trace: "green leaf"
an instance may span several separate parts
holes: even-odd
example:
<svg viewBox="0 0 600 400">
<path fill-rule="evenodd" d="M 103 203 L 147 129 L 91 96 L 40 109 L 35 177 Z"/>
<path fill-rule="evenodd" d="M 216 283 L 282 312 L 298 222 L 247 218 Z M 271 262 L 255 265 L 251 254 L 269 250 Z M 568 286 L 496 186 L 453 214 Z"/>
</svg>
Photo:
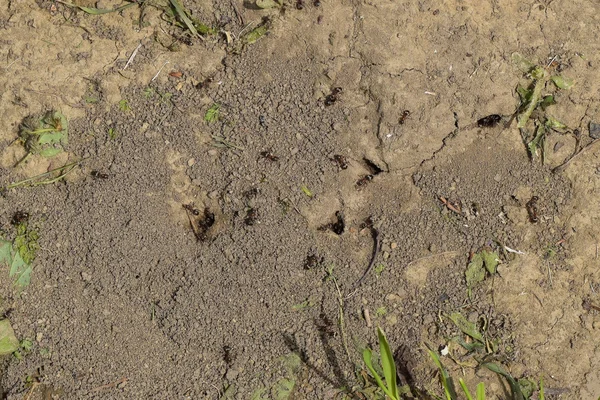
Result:
<svg viewBox="0 0 600 400">
<path fill-rule="evenodd" d="M 309 197 L 313 197 L 313 193 L 310 191 L 306 185 L 302 185 L 301 188 L 301 189 L 305 195 Z"/>
<path fill-rule="evenodd" d="M 539 66 L 536 66 L 530 73 L 532 78 L 538 80 L 542 80 L 547 77 L 547 73 L 545 69 Z"/>
<path fill-rule="evenodd" d="M 174 9 L 176 13 L 178 18 L 184 23 L 193 36 L 200 37 L 193 23 L 188 16 L 188 13 L 184 10 L 182 6 L 178 0 L 169 0 Z"/>
<path fill-rule="evenodd" d="M 397 384 L 397 380 L 396 369 L 394 358 L 388 342 L 386 338 L 385 334 L 382 329 L 378 327 L 377 331 L 379 340 L 380 348 L 381 361 L 386 383 L 391 393 L 392 399 L 399 399 Z"/>
<path fill-rule="evenodd" d="M 220 109 L 221 105 L 218 103 L 214 103 L 207 111 L 204 116 L 204 120 L 209 123 L 213 122 L 219 119 Z"/>
<path fill-rule="evenodd" d="M 17 251 L 14 256 L 9 273 L 9 277 L 12 277 L 22 272 L 27 265 L 25 261 L 23 259 L 20 253 L 20 252 Z"/>
<path fill-rule="evenodd" d="M 556 102 L 553 95 L 546 95 L 542 100 L 540 103 L 540 107 L 543 109 L 541 110 L 545 110 L 548 106 L 556 104 Z"/>
<path fill-rule="evenodd" d="M 261 25 L 256 28 L 243 37 L 243 41 L 247 44 L 252 44 L 256 42 L 257 41 L 268 32 L 268 27 L 265 25 Z"/>
<path fill-rule="evenodd" d="M 553 117 L 548 115 L 547 114 L 545 124 L 548 128 L 552 129 L 556 129 L 560 130 L 568 128 L 567 127 L 567 126 Z"/>
<path fill-rule="evenodd" d="M 525 400 L 525 398 L 518 383 L 516 381 L 508 372 L 504 371 L 501 367 L 494 363 L 483 363 L 482 366 L 504 377 L 507 381 L 511 389 L 513 400 Z"/>
<path fill-rule="evenodd" d="M 527 399 L 529 399 L 537 388 L 535 383 L 528 379 L 519 379 L 518 382 L 519 385 L 524 397 Z"/>
<path fill-rule="evenodd" d="M 476 388 L 476 394 L 477 400 L 484 400 L 486 399 L 485 392 L 485 386 L 483 382 L 482 382 L 478 384 Z"/>
<path fill-rule="evenodd" d="M 290 399 L 290 398 L 293 393 L 296 382 L 293 379 L 283 378 L 276 382 L 272 390 L 274 400 L 286 400 Z"/>
<path fill-rule="evenodd" d="M 449 317 L 454 323 L 461 331 L 479 342 L 483 343 L 484 341 L 482 334 L 477 330 L 476 325 L 467 320 L 462 314 L 457 312 L 450 315 Z"/>
<path fill-rule="evenodd" d="M 483 260 L 483 262 L 488 272 L 492 275 L 496 273 L 496 271 L 498 263 L 498 254 L 495 252 L 491 252 L 484 250 L 480 252 Z"/>
<path fill-rule="evenodd" d="M 539 389 L 539 400 L 545 400 L 544 388 L 543 377 L 540 378 Z"/>
<path fill-rule="evenodd" d="M 524 73 L 528 73 L 529 72 L 536 66 L 519 53 L 515 52 L 511 56 L 513 64 L 521 71 Z"/>
<path fill-rule="evenodd" d="M 467 399 L 468 400 L 473 400 L 472 396 L 469 391 L 465 383 L 462 378 L 459 378 L 459 383 Z"/>
<path fill-rule="evenodd" d="M 468 265 L 465 275 L 466 275 L 466 280 L 469 293 L 470 298 L 471 290 L 476 283 L 482 282 L 485 278 L 484 260 L 481 254 L 477 253 L 472 257 L 471 261 Z"/>
<path fill-rule="evenodd" d="M 438 368 L 440 372 L 440 377 L 441 381 L 447 400 L 453 400 L 457 399 L 457 395 L 454 386 L 454 384 L 447 370 L 443 366 L 441 362 L 437 353 L 428 348 L 428 352 L 431 357 Z"/>
<path fill-rule="evenodd" d="M 12 260 L 12 249 L 13 247 L 12 242 L 7 241 L 2 239 L 0 239 L 0 263 L 6 263 L 7 265 L 11 265 L 13 261 Z"/>
<path fill-rule="evenodd" d="M 573 80 L 566 78 L 563 77 L 559 75 L 555 75 L 550 78 L 558 88 L 567 90 L 571 88 L 574 84 Z"/>
<path fill-rule="evenodd" d="M 16 277 L 15 284 L 17 287 L 23 288 L 29 285 L 31 276 L 32 269 L 31 265 L 26 263 L 23 259 L 20 252 L 16 251 L 9 273 L 9 277 Z"/>
<path fill-rule="evenodd" d="M 48 147 L 41 150 L 40 150 L 39 154 L 44 157 L 49 158 L 53 157 L 57 155 L 63 151 L 61 148 L 52 147 Z"/>
<path fill-rule="evenodd" d="M 392 393 L 388 389 L 382 379 L 373 366 L 372 361 L 372 350 L 366 347 L 363 351 L 363 360 L 369 371 L 379 387 L 389 396 L 392 397 Z"/>
<path fill-rule="evenodd" d="M 19 342 L 15 335 L 14 331 L 8 319 L 0 320 L 0 355 L 8 355 L 18 350 L 19 346 Z"/>
<path fill-rule="evenodd" d="M 455 337 L 451 340 L 457 343 L 467 350 L 468 352 L 472 352 L 476 350 L 485 348 L 484 344 L 477 341 L 476 341 L 469 343 L 465 342 L 462 337 Z"/>
<path fill-rule="evenodd" d="M 516 90 L 520 98 L 521 103 L 524 104 L 530 103 L 529 102 L 533 93 L 533 89 L 528 89 L 521 86 L 518 86 Z"/>
<path fill-rule="evenodd" d="M 130 110 L 130 108 L 126 99 L 123 99 L 119 101 L 119 108 L 122 112 L 126 112 Z"/>
<path fill-rule="evenodd" d="M 20 288 L 22 288 L 27 287 L 30 283 L 32 270 L 32 266 L 31 265 L 27 265 L 25 270 L 22 271 L 18 278 L 15 282 L 15 285 Z"/>
<path fill-rule="evenodd" d="M 57 132 L 53 133 L 45 133 L 39 136 L 38 142 L 40 145 L 51 144 L 56 144 L 60 142 L 63 136 L 63 132 Z"/>
</svg>

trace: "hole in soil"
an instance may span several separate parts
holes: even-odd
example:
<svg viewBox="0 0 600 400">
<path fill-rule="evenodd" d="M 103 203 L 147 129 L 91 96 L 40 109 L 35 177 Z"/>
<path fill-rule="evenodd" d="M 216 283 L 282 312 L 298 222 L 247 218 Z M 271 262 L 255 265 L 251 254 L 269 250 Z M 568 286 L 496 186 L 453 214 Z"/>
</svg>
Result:
<svg viewBox="0 0 600 400">
<path fill-rule="evenodd" d="M 337 220 L 336 222 L 327 224 L 322 226 L 318 228 L 318 230 L 323 231 L 328 230 L 328 229 L 332 231 L 338 235 L 340 235 L 344 232 L 345 228 L 345 221 L 343 215 L 341 211 L 337 211 L 335 214 Z"/>
</svg>

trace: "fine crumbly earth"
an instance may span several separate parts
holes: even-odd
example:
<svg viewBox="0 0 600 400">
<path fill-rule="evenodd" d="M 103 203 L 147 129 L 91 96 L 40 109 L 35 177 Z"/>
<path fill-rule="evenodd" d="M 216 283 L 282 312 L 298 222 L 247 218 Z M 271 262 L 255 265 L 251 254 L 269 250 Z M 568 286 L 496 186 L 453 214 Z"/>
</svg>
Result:
<svg viewBox="0 0 600 400">
<path fill-rule="evenodd" d="M 435 368 L 425 349 L 450 344 L 461 332 L 446 316 L 458 311 L 473 323 L 485 321 L 487 338 L 496 345 L 487 355 L 517 378 L 544 379 L 547 398 L 597 399 L 600 394 L 599 312 L 585 305 L 599 305 L 598 241 L 600 213 L 599 147 L 594 143 L 559 172 L 553 172 L 575 149 L 577 128 L 588 144 L 588 123 L 600 121 L 600 84 L 597 80 L 599 6 L 588 1 L 507 2 L 422 2 L 306 1 L 300 11 L 293 0 L 281 8 L 262 10 L 249 1 L 183 1 L 193 15 L 220 32 L 195 40 L 169 21 L 160 7 L 131 7 L 119 13 L 91 15 L 52 0 L 9 0 L 0 6 L 0 104 L 5 128 L 0 133 L 0 177 L 2 186 L 84 159 L 65 179 L 50 185 L 6 189 L 0 199 L 0 227 L 5 238 L 15 237 L 10 221 L 17 210 L 26 211 L 41 237 L 30 286 L 17 292 L 5 266 L 0 289 L 2 311 L 19 338 L 33 341 L 32 349 L 3 359 L 0 383 L 3 399 L 98 399 L 341 398 L 340 389 L 361 390 L 361 348 L 378 346 L 374 326 L 384 328 L 404 379 L 422 392 L 441 393 Z M 514 51 L 541 65 L 552 65 L 576 83 L 571 90 L 556 91 L 552 115 L 569 127 L 566 133 L 548 133 L 544 164 L 530 160 L 515 124 L 479 128 L 475 121 L 489 114 L 512 115 L 519 104 L 515 89 L 523 76 L 510 60 Z M 15 138 L 24 117 L 58 108 L 70 120 L 68 151 L 52 159 L 33 158 L 15 168 L 25 150 Z M 441 360 L 456 378 L 464 376 L 470 388 L 483 381 L 491 398 L 506 398 L 504 384 L 491 372 L 475 366 L 485 352 L 471 356 L 452 346 L 454 357 Z M 477 285 L 469 298 L 464 273 L 473 254 L 485 248 L 500 249 L 498 274 Z M 269 32 L 254 43 L 243 45 L 243 36 L 266 17 Z M 108 9 L 121 5 L 117 1 L 72 0 L 75 5 Z M 537 195 L 538 222 L 531 223 L 526 204 Z M 357 286 L 373 257 L 374 239 L 380 244 L 372 267 Z M 206 121 L 206 112 L 219 104 L 218 119 Z"/>
</svg>

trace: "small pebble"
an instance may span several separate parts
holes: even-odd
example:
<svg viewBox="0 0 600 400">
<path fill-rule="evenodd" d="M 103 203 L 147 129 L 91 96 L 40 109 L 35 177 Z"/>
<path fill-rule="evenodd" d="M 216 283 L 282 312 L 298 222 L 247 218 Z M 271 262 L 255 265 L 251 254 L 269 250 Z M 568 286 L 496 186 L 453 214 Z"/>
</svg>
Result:
<svg viewBox="0 0 600 400">
<path fill-rule="evenodd" d="M 196 161 L 194 158 L 190 158 L 187 162 L 187 165 L 190 167 L 194 165 Z"/>
<path fill-rule="evenodd" d="M 218 152 L 216 149 L 212 149 L 208 151 L 208 154 L 211 156 L 215 156 L 219 153 Z"/>
<path fill-rule="evenodd" d="M 392 250 L 397 248 L 397 246 L 398 246 L 396 242 L 392 242 L 390 247 L 391 247 Z"/>
<path fill-rule="evenodd" d="M 554 146 L 553 150 L 555 151 L 553 152 L 558 152 L 564 145 L 565 144 L 561 142 L 557 142 Z"/>
<path fill-rule="evenodd" d="M 589 124 L 589 134 L 592 139 L 599 139 L 600 137 L 600 125 L 599 123 L 591 122 Z"/>
</svg>

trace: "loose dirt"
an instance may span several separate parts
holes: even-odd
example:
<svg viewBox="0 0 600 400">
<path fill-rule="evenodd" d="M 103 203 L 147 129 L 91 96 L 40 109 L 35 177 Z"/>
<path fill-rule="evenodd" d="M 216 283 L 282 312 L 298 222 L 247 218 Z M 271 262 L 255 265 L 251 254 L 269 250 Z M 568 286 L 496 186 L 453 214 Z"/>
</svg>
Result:
<svg viewBox="0 0 600 400">
<path fill-rule="evenodd" d="M 292 0 L 281 9 L 260 10 L 248 1 L 183 2 L 193 15 L 220 32 L 200 40 L 171 24 L 159 8 L 134 6 L 120 13 L 93 16 L 51 0 L 9 1 L 0 6 L 0 101 L 4 128 L 0 133 L 0 182 L 3 186 L 83 158 L 83 162 L 63 180 L 50 185 L 9 189 L 0 198 L 0 229 L 10 239 L 14 212 L 27 211 L 40 234 L 41 249 L 34 263 L 31 284 L 19 293 L 6 273 L 0 285 L 1 307 L 20 339 L 30 339 L 34 346 L 20 358 L 4 358 L 0 386 L 6 399 L 101 399 L 340 398 L 341 388 L 360 390 L 361 348 L 377 346 L 376 325 L 385 329 L 404 379 L 420 390 L 441 394 L 435 367 L 424 349 L 443 347 L 461 332 L 446 316 L 458 310 L 473 323 L 486 321 L 488 337 L 497 347 L 487 355 L 517 378 L 543 379 L 550 398 L 598 399 L 600 351 L 595 339 L 600 328 L 599 313 L 585 304 L 600 305 L 597 243 L 600 212 L 599 146 L 594 144 L 560 172 L 552 173 L 575 149 L 573 134 L 553 132 L 547 138 L 545 164 L 530 159 L 516 126 L 477 127 L 476 120 L 491 114 L 512 115 L 519 104 L 515 89 L 522 76 L 510 60 L 515 51 L 544 66 L 554 60 L 575 87 L 558 93 L 551 114 L 586 137 L 589 123 L 600 121 L 597 78 L 599 6 L 585 1 L 516 2 L 416 2 L 307 1 L 300 11 Z M 24 151 L 17 139 L 18 126 L 27 115 L 58 109 L 70 120 L 68 151 L 52 159 L 35 158 L 15 168 Z M 471 388 L 483 380 L 492 398 L 506 398 L 504 385 L 492 372 L 476 367 L 476 357 L 455 350 L 455 359 L 441 358 L 456 379 L 464 375 Z M 483 248 L 499 249 L 499 273 L 476 286 L 469 298 L 464 274 L 471 256 Z M 242 45 L 243 34 L 267 17 L 269 32 L 255 43 Z M 120 2 L 73 0 L 80 7 L 114 8 Z M 526 204 L 537 195 L 537 222 L 533 223 Z M 372 268 L 357 287 L 373 256 L 375 236 L 379 247 Z M 218 118 L 206 122 L 207 110 L 218 104 Z"/>
</svg>

